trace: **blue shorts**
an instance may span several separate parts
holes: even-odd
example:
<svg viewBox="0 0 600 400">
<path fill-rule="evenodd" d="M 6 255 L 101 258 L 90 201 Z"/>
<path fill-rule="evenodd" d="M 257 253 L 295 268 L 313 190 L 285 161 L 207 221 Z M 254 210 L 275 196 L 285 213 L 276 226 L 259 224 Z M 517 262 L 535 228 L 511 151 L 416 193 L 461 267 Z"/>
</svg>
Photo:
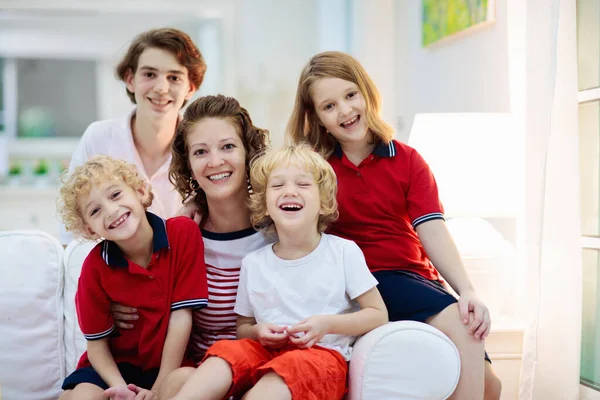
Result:
<svg viewBox="0 0 600 400">
<path fill-rule="evenodd" d="M 117 366 L 122 376 L 127 384 L 134 384 L 139 387 L 150 390 L 152 387 L 158 375 L 159 370 L 155 368 L 144 372 L 141 368 L 128 363 L 118 363 Z M 105 390 L 109 388 L 109 387 L 92 367 L 84 367 L 76 370 L 67 377 L 64 381 L 62 387 L 63 390 L 69 390 L 81 383 L 88 383 L 96 385 Z"/>
<path fill-rule="evenodd" d="M 408 320 L 422 322 L 426 322 L 427 319 L 439 313 L 449 306 L 457 302 L 457 300 L 440 282 L 429 280 L 413 272 L 397 270 L 392 270 L 388 271 L 379 271 L 372 273 L 379 283 L 377 287 L 386 305 L 390 321 L 397 321 Z M 485 358 L 490 364 L 491 361 L 486 351 Z"/>
</svg>

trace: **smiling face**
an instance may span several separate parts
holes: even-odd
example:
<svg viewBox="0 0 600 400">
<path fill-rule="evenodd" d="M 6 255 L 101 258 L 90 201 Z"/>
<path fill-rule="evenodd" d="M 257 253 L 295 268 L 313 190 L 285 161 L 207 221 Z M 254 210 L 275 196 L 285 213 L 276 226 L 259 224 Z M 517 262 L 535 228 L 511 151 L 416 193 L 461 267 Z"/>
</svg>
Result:
<svg viewBox="0 0 600 400">
<path fill-rule="evenodd" d="M 99 185 L 93 183 L 88 194 L 82 195 L 78 202 L 78 206 L 81 211 L 84 223 L 84 227 L 89 235 L 94 238 L 103 238 L 120 243 L 135 237 L 139 232 L 142 225 L 149 224 L 145 215 L 145 208 L 143 204 L 148 195 L 147 189 L 143 186 L 136 191 L 119 178 Z"/>
<path fill-rule="evenodd" d="M 157 118 L 176 115 L 185 101 L 191 98 L 194 92 L 194 88 L 189 81 L 187 69 L 178 62 L 174 55 L 165 50 L 150 47 L 144 50 L 139 57 L 136 73 L 129 73 L 125 80 L 128 90 L 134 94 L 137 106 L 137 112 L 146 116 Z"/>
<path fill-rule="evenodd" d="M 342 146 L 359 144 L 367 146 L 371 140 L 366 115 L 366 105 L 365 100 L 357 85 L 352 82 L 332 77 L 325 77 L 314 82 L 311 88 L 311 94 L 316 114 L 320 122 L 327 130 Z"/>
<path fill-rule="evenodd" d="M 321 208 L 319 188 L 312 173 L 299 163 L 293 160 L 288 164 L 275 168 L 268 178 L 266 192 L 266 200 L 267 212 L 273 221 L 278 232 L 285 230 L 289 232 L 310 231 L 317 231 L 319 216 L 322 212 Z"/>
<path fill-rule="evenodd" d="M 246 197 L 248 193 L 247 188 L 246 154 L 243 143 L 235 127 L 229 120 L 217 118 L 204 118 L 198 122 L 191 128 L 186 140 L 188 148 L 190 168 L 194 178 L 206 195 L 207 201 L 222 201 L 231 198 Z"/>
</svg>

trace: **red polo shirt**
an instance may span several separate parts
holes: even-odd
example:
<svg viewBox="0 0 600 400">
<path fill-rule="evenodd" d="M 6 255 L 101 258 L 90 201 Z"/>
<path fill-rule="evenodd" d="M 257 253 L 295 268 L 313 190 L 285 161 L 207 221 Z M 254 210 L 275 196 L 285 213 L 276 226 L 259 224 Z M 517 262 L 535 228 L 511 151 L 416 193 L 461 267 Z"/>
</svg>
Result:
<svg viewBox="0 0 600 400">
<path fill-rule="evenodd" d="M 338 186 L 339 219 L 331 225 L 328 232 L 355 241 L 362 250 L 371 271 L 390 270 L 400 269 L 415 272 L 430 280 L 439 280 L 439 274 L 428 258 L 415 230 L 419 224 L 435 219 L 444 219 L 442 205 L 438 197 L 438 189 L 430 168 L 416 150 L 400 142 L 394 140 L 388 144 L 379 144 L 370 155 L 357 166 L 348 160 L 338 145 L 335 151 L 328 160 L 337 174 Z"/>
<path fill-rule="evenodd" d="M 112 355 L 117 363 L 127 362 L 145 369 L 159 368 L 171 311 L 186 308 L 206 308 L 208 294 L 202 237 L 197 225 L 190 218 L 178 217 L 165 220 L 147 211 L 147 218 L 153 230 L 153 254 L 149 265 L 144 268 L 126 259 L 120 249 L 113 241 L 102 241 L 90 253 L 83 264 L 75 300 L 79 325 L 87 340 L 97 340 L 108 336 Z M 139 319 L 132 330 L 116 331 L 110 308 L 111 301 L 137 308 Z M 86 351 L 79 360 L 78 368 L 90 366 Z"/>
</svg>

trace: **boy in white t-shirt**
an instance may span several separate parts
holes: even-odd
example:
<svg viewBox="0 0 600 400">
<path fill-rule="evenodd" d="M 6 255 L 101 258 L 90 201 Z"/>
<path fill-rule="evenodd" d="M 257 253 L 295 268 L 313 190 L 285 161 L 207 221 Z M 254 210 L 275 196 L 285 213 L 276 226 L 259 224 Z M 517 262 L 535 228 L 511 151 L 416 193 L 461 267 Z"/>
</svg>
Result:
<svg viewBox="0 0 600 400">
<path fill-rule="evenodd" d="M 210 347 L 204 361 L 192 375 L 174 399 L 219 399 L 246 394 L 245 400 L 271 398 L 286 399 L 342 399 L 346 393 L 347 365 L 351 355 L 351 347 L 356 337 L 388 322 L 387 310 L 376 287 L 377 282 L 368 269 L 362 252 L 354 242 L 323 233 L 329 223 L 337 218 L 336 177 L 332 168 L 322 157 L 305 145 L 288 147 L 268 153 L 253 164 L 250 175 L 253 192 L 250 206 L 253 224 L 269 233 L 277 233 L 278 241 L 249 254 L 243 259 L 235 310 L 238 315 L 237 330 L 238 340 L 222 340 Z"/>
</svg>

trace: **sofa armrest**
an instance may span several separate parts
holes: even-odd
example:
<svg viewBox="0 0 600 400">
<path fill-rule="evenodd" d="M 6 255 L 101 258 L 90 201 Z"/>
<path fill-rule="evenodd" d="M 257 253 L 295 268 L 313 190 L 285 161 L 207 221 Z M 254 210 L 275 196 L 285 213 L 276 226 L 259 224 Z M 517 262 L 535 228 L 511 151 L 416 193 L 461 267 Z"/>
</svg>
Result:
<svg viewBox="0 0 600 400">
<path fill-rule="evenodd" d="M 445 399 L 451 395 L 457 385 L 460 373 L 460 358 L 455 345 L 440 331 L 426 324 L 412 321 L 401 321 L 389 323 L 372 331 L 358 339 L 354 346 L 349 369 L 349 389 L 348 400 L 390 399 L 421 400 L 438 400 Z"/>
<path fill-rule="evenodd" d="M 64 277 L 65 281 L 64 286 L 64 351 L 66 363 L 66 371 L 67 375 L 73 372 L 82 354 L 86 349 L 87 343 L 80 329 L 78 324 L 75 303 L 75 296 L 83 262 L 96 243 L 88 241 L 72 240 L 66 248 L 64 254 Z"/>
</svg>

